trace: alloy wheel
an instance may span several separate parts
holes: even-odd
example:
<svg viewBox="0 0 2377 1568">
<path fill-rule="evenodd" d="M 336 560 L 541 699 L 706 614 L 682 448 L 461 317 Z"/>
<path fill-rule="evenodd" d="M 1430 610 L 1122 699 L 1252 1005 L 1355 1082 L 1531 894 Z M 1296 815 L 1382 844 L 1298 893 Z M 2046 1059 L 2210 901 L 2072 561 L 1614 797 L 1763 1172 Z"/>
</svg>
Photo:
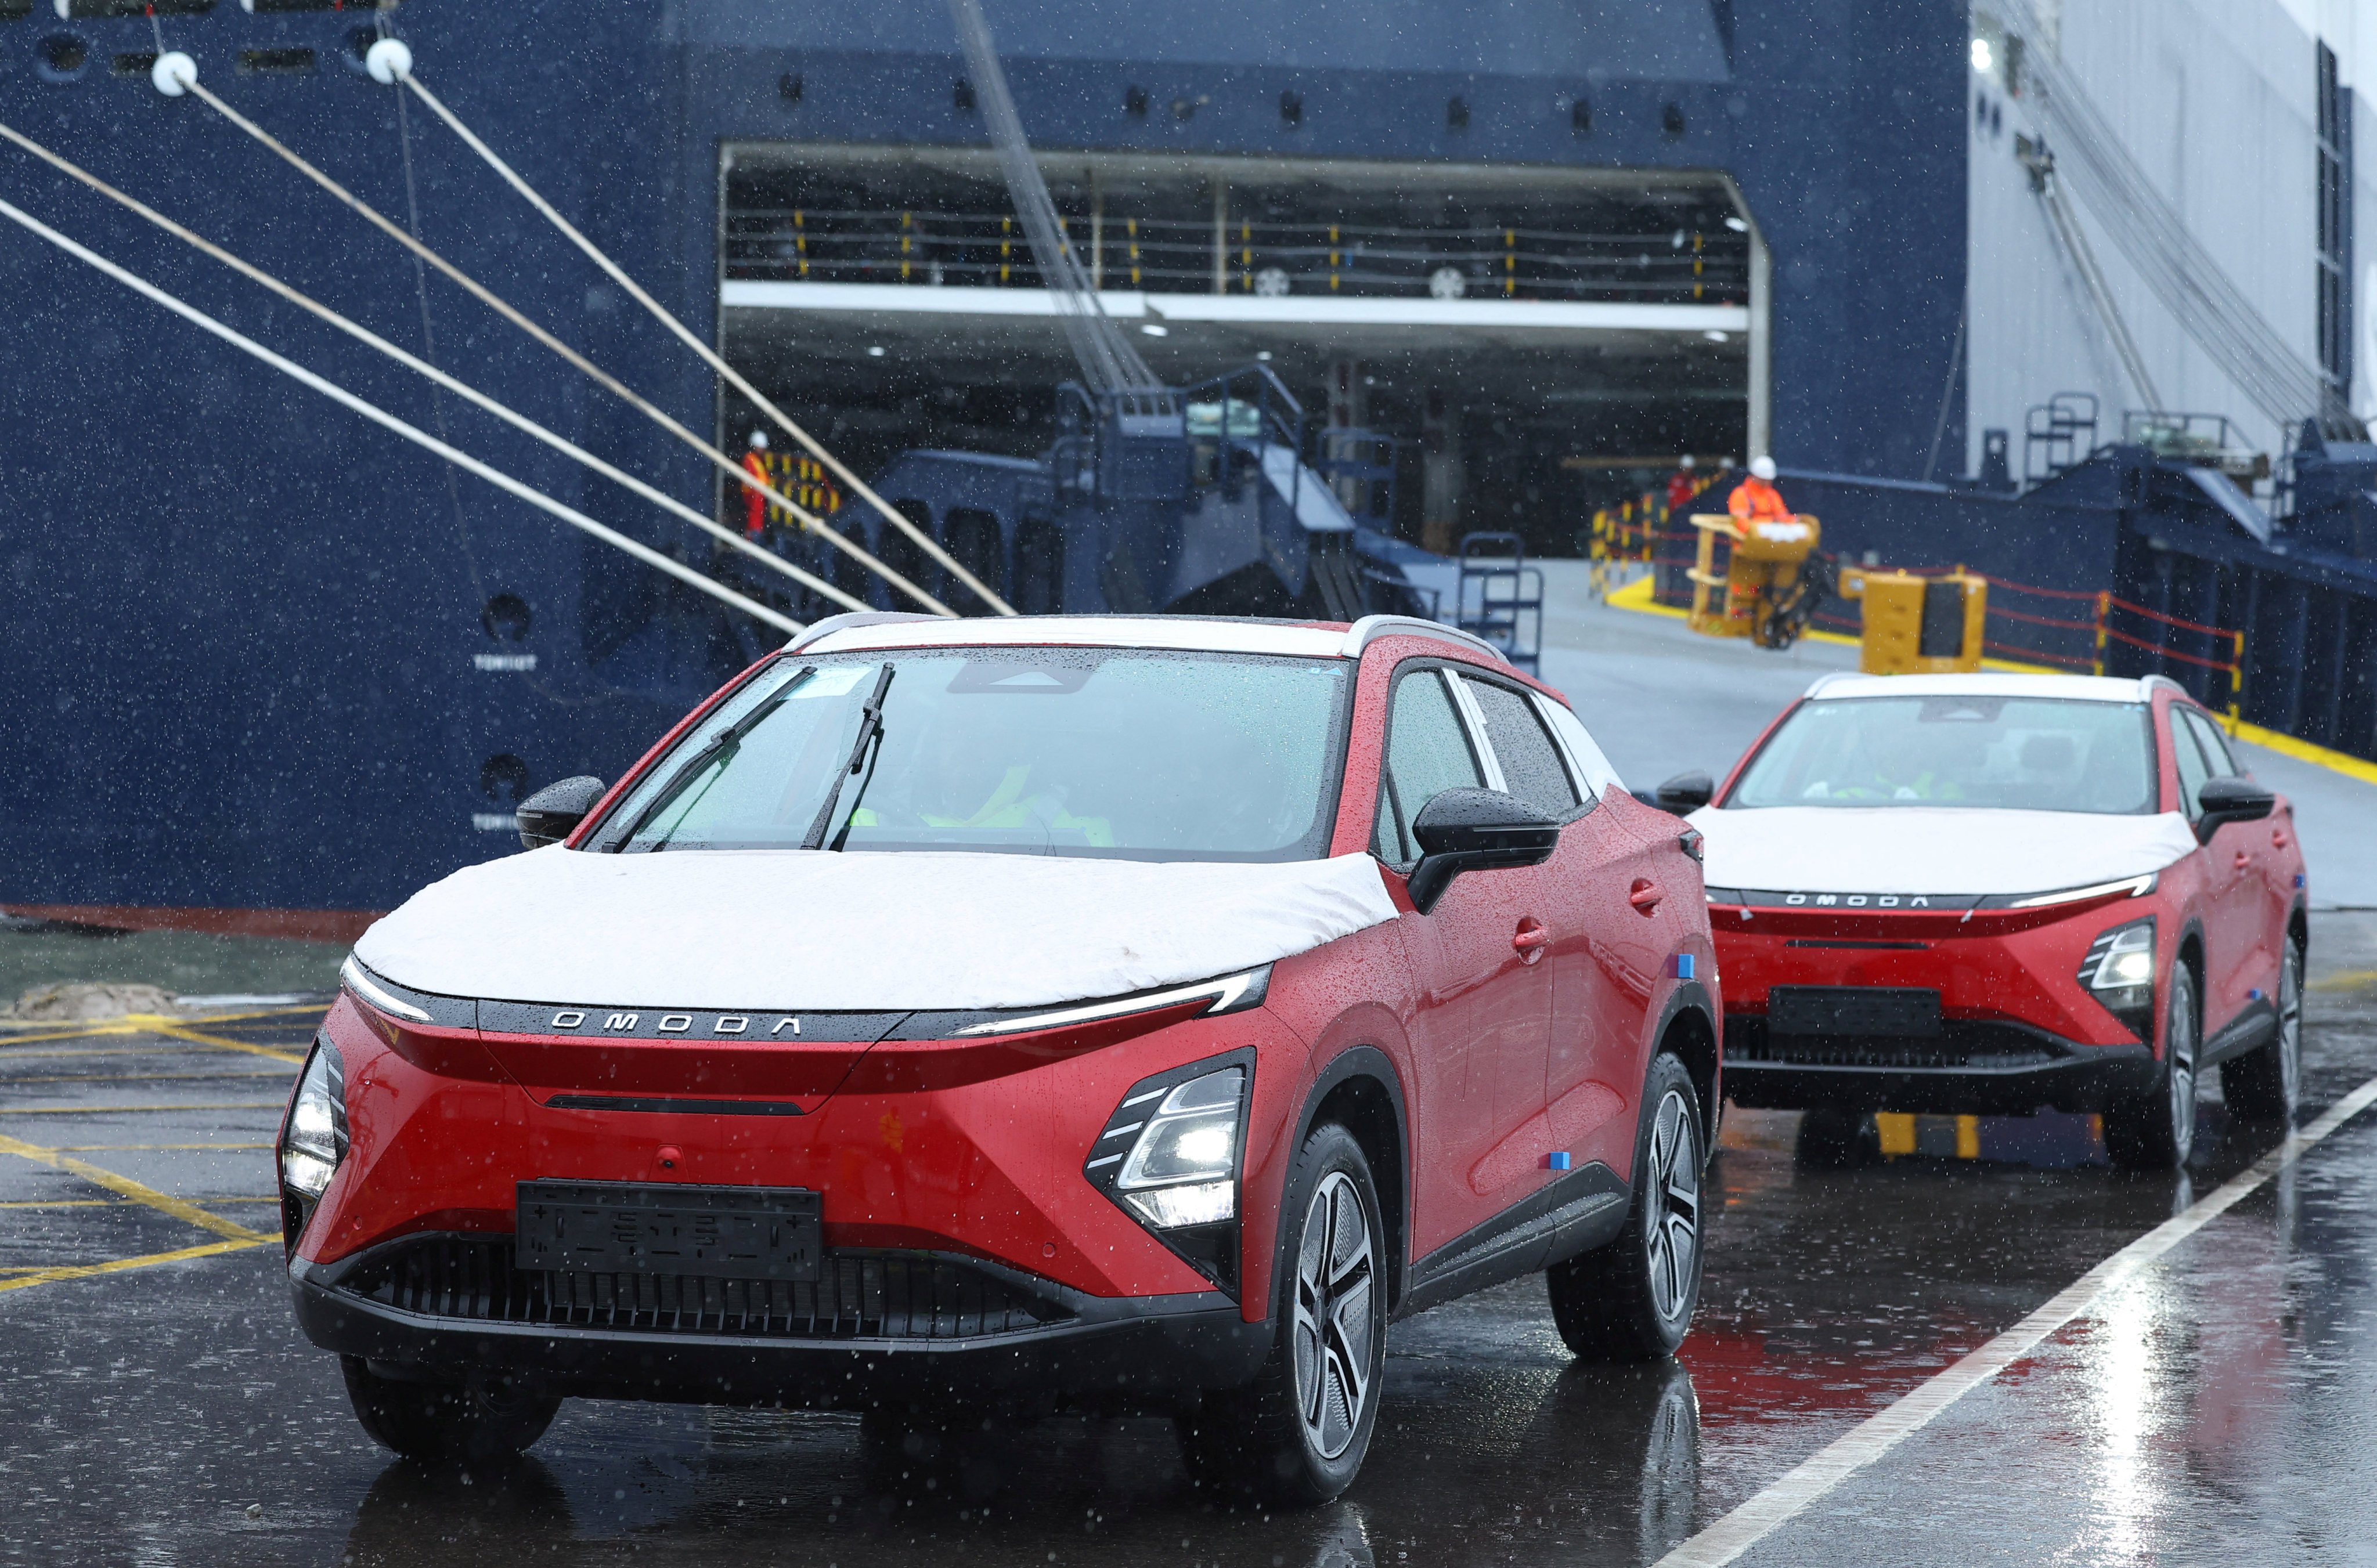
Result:
<svg viewBox="0 0 2377 1568">
<path fill-rule="evenodd" d="M 1671 1321 L 1687 1310 L 1691 1299 L 1702 1223 L 1700 1134 L 1692 1109 L 1683 1095 L 1670 1089 L 1660 1103 L 1652 1134 L 1647 1173 L 1652 1184 L 1643 1210 L 1653 1304 L 1662 1319 Z"/>
<path fill-rule="evenodd" d="M 1343 1170 L 1332 1170 L 1320 1183 L 1307 1214 L 1298 1258 L 1294 1334 L 1296 1388 L 1307 1441 L 1320 1457 L 1333 1461 L 1345 1452 L 1359 1431 L 1372 1389 L 1376 1338 L 1383 1325 L 1375 1309 L 1375 1259 L 1366 1206 L 1356 1182 Z"/>
<path fill-rule="evenodd" d="M 2300 991 L 2301 948 L 2289 937 L 2283 955 L 2278 996 L 2278 1045 L 2277 1057 L 2281 1095 L 2286 1115 L 2290 1122 L 2299 1101 L 2300 1076 L 2301 1033 L 2301 1003 Z"/>
<path fill-rule="evenodd" d="M 2191 1158 L 2195 1130 L 2197 1102 L 2196 1026 L 2191 993 L 2183 998 L 2175 993 L 2167 1030 L 2169 1060 L 2168 1077 L 2173 1164 L 2183 1167 Z"/>
</svg>

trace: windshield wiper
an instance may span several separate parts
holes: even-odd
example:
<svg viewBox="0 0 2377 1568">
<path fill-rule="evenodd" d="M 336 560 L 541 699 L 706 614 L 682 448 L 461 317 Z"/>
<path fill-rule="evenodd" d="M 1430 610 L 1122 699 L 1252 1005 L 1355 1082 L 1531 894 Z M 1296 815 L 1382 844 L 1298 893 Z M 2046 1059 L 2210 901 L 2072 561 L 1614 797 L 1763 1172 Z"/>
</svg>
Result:
<svg viewBox="0 0 2377 1568">
<path fill-rule="evenodd" d="M 655 817 L 683 792 L 683 787 L 714 758 L 735 747 L 789 700 L 793 693 L 815 674 L 816 666 L 804 667 L 773 693 L 732 724 L 724 728 L 692 754 L 677 773 L 675 785 L 660 792 L 629 826 L 620 845 L 624 849 Z"/>
<path fill-rule="evenodd" d="M 801 848 L 813 850 L 821 847 L 837 809 L 846 779 L 858 773 L 866 757 L 868 745 L 881 735 L 883 701 L 896 667 L 887 659 L 862 709 L 857 734 L 846 765 L 835 774 L 831 789 L 804 838 Z M 854 798 L 853 814 L 857 808 Z"/>
</svg>

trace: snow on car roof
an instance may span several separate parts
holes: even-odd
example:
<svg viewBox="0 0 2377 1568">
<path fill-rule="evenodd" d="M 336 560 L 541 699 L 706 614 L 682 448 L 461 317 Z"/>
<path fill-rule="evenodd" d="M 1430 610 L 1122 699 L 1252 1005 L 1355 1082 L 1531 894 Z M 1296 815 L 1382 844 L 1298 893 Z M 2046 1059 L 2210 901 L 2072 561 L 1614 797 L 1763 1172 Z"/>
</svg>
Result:
<svg viewBox="0 0 2377 1568">
<path fill-rule="evenodd" d="M 1395 635 L 1430 636 L 1500 660 L 1500 653 L 1481 639 L 1451 627 L 1398 616 L 1369 616 L 1352 625 L 1183 616 L 1080 615 L 1067 616 L 869 618 L 869 624 L 834 626 L 825 622 L 789 646 L 806 651 L 828 653 L 912 647 L 1044 645 L 1133 647 L 1314 658 L 1356 658 L 1374 636 Z"/>
<path fill-rule="evenodd" d="M 2011 672 L 1880 676 L 1837 671 L 1819 678 L 1804 694 L 1809 700 L 1833 700 L 1886 695 L 1909 696 L 1960 695 L 2033 697 L 2134 704 L 2148 701 L 2160 676 L 2148 676 L 2142 679 Z"/>
</svg>

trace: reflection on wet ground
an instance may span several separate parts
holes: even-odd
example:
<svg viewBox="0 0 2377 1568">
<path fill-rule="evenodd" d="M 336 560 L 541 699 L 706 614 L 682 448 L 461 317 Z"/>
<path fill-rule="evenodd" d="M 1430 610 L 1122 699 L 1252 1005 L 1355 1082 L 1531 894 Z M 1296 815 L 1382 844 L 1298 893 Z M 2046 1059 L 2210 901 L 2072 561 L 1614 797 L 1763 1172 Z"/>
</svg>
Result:
<svg viewBox="0 0 2377 1568">
<path fill-rule="evenodd" d="M 1385 1420 L 1360 1483 L 1335 1506 L 1281 1516 L 1216 1507 L 1189 1486 L 1166 1420 L 996 1422 L 908 1447 L 875 1443 L 851 1416 L 572 1403 L 529 1460 L 499 1472 L 432 1472 L 388 1461 L 352 1424 L 332 1363 L 294 1336 L 274 1246 L 238 1246 L 204 1257 L 6 1289 L 14 1280 L 213 1241 L 165 1210 L 100 1189 L 18 1148 L 76 1148 L 167 1196 L 266 1227 L 263 1135 L 286 1077 L 302 1019 L 196 1029 L 228 1044 L 132 1034 L 0 1046 L 0 1235 L 1 1554 L 30 1562 L 79 1563 L 781 1562 L 821 1565 L 1122 1562 L 1247 1565 L 1648 1562 L 2267 1151 L 2277 1134 L 2205 1106 L 2198 1164 L 2184 1177 L 2128 1176 L 2104 1165 L 2086 1118 L 1882 1125 L 1860 1159 L 1818 1166 L 1799 1158 L 1798 1117 L 1734 1112 L 1712 1184 L 1723 1195 L 1702 1314 L 1680 1364 L 1627 1369 L 1574 1365 L 1553 1334 L 1539 1281 L 1523 1281 L 1396 1326 Z M 2377 1158 L 2377 1116 L 2346 1130 L 2109 1298 L 2042 1351 L 1751 1550 L 1763 1562 L 2280 1561 L 2377 1541 L 2377 1511 L 2365 1493 L 2377 1226 L 2361 1201 Z M 2358 980 L 2311 995 L 2310 1101 L 2322 1105 L 2377 1071 L 2377 985 Z"/>
</svg>

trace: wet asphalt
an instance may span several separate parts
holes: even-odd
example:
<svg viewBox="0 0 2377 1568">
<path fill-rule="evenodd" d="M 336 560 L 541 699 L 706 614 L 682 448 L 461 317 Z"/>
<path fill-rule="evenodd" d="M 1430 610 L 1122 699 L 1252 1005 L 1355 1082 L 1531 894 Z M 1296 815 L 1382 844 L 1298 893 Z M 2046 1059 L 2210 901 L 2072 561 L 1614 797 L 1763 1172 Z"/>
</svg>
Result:
<svg viewBox="0 0 2377 1568">
<path fill-rule="evenodd" d="M 376 1449 L 349 1415 L 334 1361 L 294 1333 L 280 1259 L 268 1146 L 313 1017 L 282 1011 L 186 1023 L 141 1020 L 0 1035 L 0 1562 L 67 1564 L 767 1563 L 1310 1565 L 1652 1562 L 2271 1149 L 2280 1134 L 2205 1105 L 2194 1168 L 2179 1177 L 2113 1172 L 2085 1118 L 1983 1122 L 1977 1158 L 1958 1158 L 1952 1121 L 1905 1128 L 1918 1152 L 1838 1170 L 1801 1164 L 1792 1114 L 1735 1112 L 1722 1140 L 1704 1306 L 1679 1363 L 1623 1370 L 1572 1364 L 1554 1335 L 1539 1280 L 1524 1280 L 1395 1326 L 1383 1420 L 1366 1470 L 1344 1500 L 1316 1511 L 1275 1515 L 1217 1507 L 1190 1488 L 1166 1420 L 1057 1420 L 973 1433 L 936 1455 L 886 1454 L 863 1445 L 854 1417 L 571 1402 L 526 1461 L 496 1472 L 424 1471 Z M 2376 1411 L 2377 1111 L 2371 1110 L 2108 1296 L 2038 1349 L 1749 1549 L 1749 1564 L 2377 1562 Z M 2315 916 L 2306 1055 L 2311 1111 L 2377 1075 L 2377 914 Z"/>
</svg>

